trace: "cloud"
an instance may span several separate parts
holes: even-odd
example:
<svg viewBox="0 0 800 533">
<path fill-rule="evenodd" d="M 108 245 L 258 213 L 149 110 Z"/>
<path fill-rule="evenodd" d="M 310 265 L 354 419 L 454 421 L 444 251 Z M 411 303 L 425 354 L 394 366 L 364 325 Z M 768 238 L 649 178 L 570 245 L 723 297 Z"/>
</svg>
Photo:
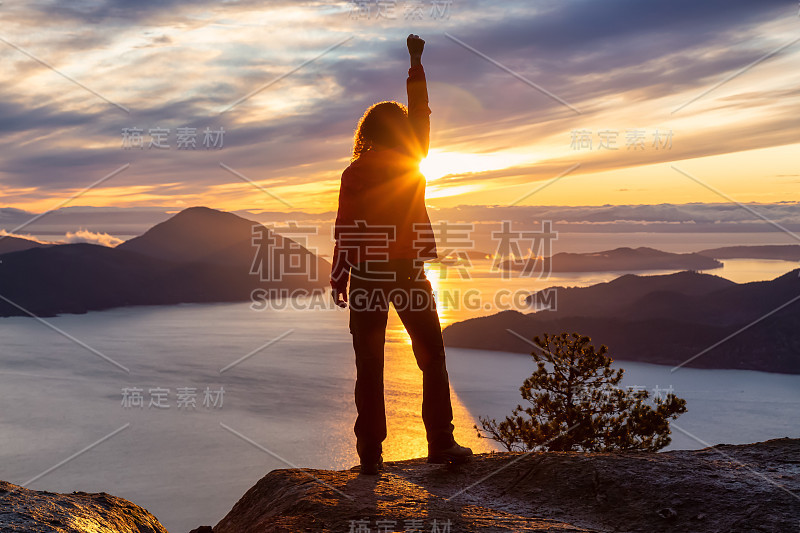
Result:
<svg viewBox="0 0 800 533">
<path fill-rule="evenodd" d="M 507 220 L 524 223 L 546 219 L 571 224 L 690 224 L 699 231 L 709 231 L 709 227 L 754 226 L 756 231 L 777 231 L 753 211 L 777 223 L 794 228 L 800 228 L 800 203 L 796 202 L 746 204 L 751 211 L 733 203 L 646 204 L 577 206 L 540 205 L 530 206 L 484 205 L 465 205 L 429 209 L 432 220 L 465 221 L 480 223 Z M 100 239 L 113 235 L 138 235 L 180 211 L 183 207 L 117 208 L 68 207 L 53 211 L 26 228 L 35 235 L 67 233 L 75 238 Z M 307 224 L 329 224 L 337 216 L 335 211 L 322 212 L 250 210 L 234 212 L 240 216 L 266 224 L 285 225 L 288 220 Z M 12 218 L 6 209 L 0 209 L 0 224 L 11 227 L 33 217 L 34 213 L 21 212 Z M 82 230 L 75 232 L 69 229 L 77 226 Z M 112 241 L 105 241 L 106 245 L 114 245 Z"/>
<path fill-rule="evenodd" d="M 75 232 L 67 232 L 64 241 L 66 243 L 87 243 L 96 244 L 109 247 L 113 247 L 123 242 L 123 240 L 106 233 L 96 233 L 84 229 L 80 229 Z"/>
<path fill-rule="evenodd" d="M 733 203 L 707 203 L 635 205 L 571 206 L 512 206 L 466 205 L 449 208 L 441 208 L 431 212 L 431 218 L 454 220 L 466 220 L 478 222 L 493 222 L 502 220 L 525 221 L 546 219 L 571 223 L 609 223 L 632 222 L 638 223 L 745 224 L 754 223 L 764 225 L 769 232 L 775 229 L 753 212 L 754 211 L 776 222 L 800 226 L 800 203 L 792 202 L 771 204 L 745 204 L 753 210 L 751 211 Z"/>
<path fill-rule="evenodd" d="M 5 155 L 0 188 L 36 188 L 18 195 L 2 194 L 9 205 L 29 206 L 31 198 L 67 197 L 127 162 L 132 167 L 100 187 L 140 186 L 136 196 L 162 205 L 213 192 L 236 179 L 218 168 L 219 159 L 258 182 L 287 187 L 320 182 L 320 194 L 329 194 L 323 181 L 337 179 L 350 149 L 350 136 L 363 109 L 381 99 L 405 99 L 405 69 L 408 67 L 400 36 L 406 22 L 398 4 L 399 23 L 349 20 L 346 2 L 47 1 L 13 6 L 6 36 L 112 100 L 131 107 L 129 116 L 0 42 L 0 60 L 9 59 L 9 83 L 0 91 L 0 149 Z M 776 47 L 765 27 L 784 17 L 790 19 L 797 9 L 789 1 L 675 0 L 657 5 L 639 0 L 514 2 L 453 2 L 444 30 L 579 107 L 585 114 L 580 116 L 441 35 L 443 22 L 422 21 L 431 29 L 429 52 L 425 51 L 433 112 L 433 139 L 439 145 L 461 142 L 466 150 L 475 150 L 479 142 L 485 151 L 568 133 L 578 119 L 587 122 L 616 111 L 634 113 L 646 101 L 677 96 L 687 99 Z M 755 87 L 734 97 L 705 100 L 730 114 L 750 112 L 735 127 L 719 122 L 717 130 L 698 130 L 682 136 L 685 141 L 662 159 L 678 159 L 784 144 L 796 138 L 797 89 Z M 121 150 L 121 130 L 126 127 L 225 127 L 226 147 L 221 152 L 154 152 Z M 454 178 L 447 184 L 499 178 L 506 184 L 548 178 L 563 169 L 564 160 L 549 158 L 534 166 Z M 216 114 L 237 99 L 283 75 L 349 34 L 356 38 L 331 53 L 282 79 L 223 115 Z M 592 172 L 655 162 L 639 156 L 597 159 Z M 448 100 L 455 87 L 477 104 L 461 110 Z M 262 21 L 291 16 L 266 33 Z M 719 127 L 733 131 L 720 144 Z M 120 195 L 120 203 L 131 202 L 132 195 Z"/>
</svg>

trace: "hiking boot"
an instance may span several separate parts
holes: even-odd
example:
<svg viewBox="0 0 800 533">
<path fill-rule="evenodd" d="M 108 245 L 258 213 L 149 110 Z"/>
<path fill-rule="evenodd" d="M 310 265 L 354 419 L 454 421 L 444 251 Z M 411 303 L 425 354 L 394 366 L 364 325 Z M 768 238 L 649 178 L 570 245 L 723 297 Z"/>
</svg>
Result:
<svg viewBox="0 0 800 533">
<path fill-rule="evenodd" d="M 383 470 L 383 461 L 382 456 L 379 456 L 377 462 L 362 462 L 360 465 L 360 473 L 364 475 L 377 475 L 382 468 Z"/>
<path fill-rule="evenodd" d="M 428 463 L 444 464 L 462 464 L 470 461 L 473 455 L 471 448 L 461 446 L 456 443 L 454 443 L 451 447 L 439 450 L 433 450 L 429 449 L 429 454 L 427 460 Z"/>
</svg>

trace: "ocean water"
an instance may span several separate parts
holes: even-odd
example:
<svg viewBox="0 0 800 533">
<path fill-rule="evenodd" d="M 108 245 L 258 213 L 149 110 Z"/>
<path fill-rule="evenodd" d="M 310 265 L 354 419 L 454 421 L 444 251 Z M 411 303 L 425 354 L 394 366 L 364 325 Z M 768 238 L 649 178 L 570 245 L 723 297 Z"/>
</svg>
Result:
<svg viewBox="0 0 800 533">
<path fill-rule="evenodd" d="M 355 371 L 346 310 L 309 308 L 309 302 L 299 302 L 256 312 L 248 303 L 128 308 L 38 320 L 27 318 L 0 318 L 0 390 L 4 416 L 0 417 L 0 479 L 40 490 L 106 492 L 129 499 L 151 511 L 173 533 L 216 523 L 257 480 L 275 468 L 348 468 L 357 464 L 352 427 L 355 417 L 353 390 Z M 717 443 L 742 443 L 787 436 L 800 438 L 800 377 L 747 371 L 680 369 L 619 361 L 626 370 L 625 385 L 671 390 L 688 401 L 688 412 L 674 424 L 672 448 L 698 448 Z M 534 368 L 530 356 L 450 348 L 448 356 L 457 439 L 479 452 L 499 449 L 490 440 L 478 439 L 472 427 L 478 416 L 504 417 L 519 401 L 518 385 Z M 424 431 L 420 418 L 421 378 L 401 323 L 392 312 L 387 333 L 385 380 L 389 437 L 385 444 L 385 458 L 392 461 L 426 454 Z M 491 278 L 486 265 L 478 265 L 468 279 L 433 268 L 428 274 L 439 293 L 479 290 L 481 302 L 494 303 L 496 290 L 525 291 L 558 284 L 583 285 L 613 279 L 618 273 L 560 276 L 544 280 Z M 737 260 L 712 273 L 740 281 L 770 279 L 795 267 L 793 263 Z M 455 304 L 441 311 L 443 325 L 496 309 Z M 144 405 L 134 404 L 138 389 Z"/>
<path fill-rule="evenodd" d="M 612 367 L 626 370 L 620 386 L 648 390 L 652 396 L 663 396 L 671 392 L 687 401 L 687 412 L 671 423 L 672 431 L 672 443 L 664 450 L 683 449 L 697 449 L 721 443 L 740 444 L 784 437 L 800 438 L 800 375 L 792 375 L 736 370 L 721 370 L 682 368 L 673 371 L 673 367 L 626 361 L 615 361 Z M 520 397 L 519 388 L 526 377 L 531 375 L 536 366 L 531 356 L 481 350 L 449 349 L 449 374 L 461 401 L 468 410 L 476 415 L 503 420 L 518 404 L 529 405 Z M 501 366 L 505 371 L 501 374 L 493 370 Z"/>
</svg>

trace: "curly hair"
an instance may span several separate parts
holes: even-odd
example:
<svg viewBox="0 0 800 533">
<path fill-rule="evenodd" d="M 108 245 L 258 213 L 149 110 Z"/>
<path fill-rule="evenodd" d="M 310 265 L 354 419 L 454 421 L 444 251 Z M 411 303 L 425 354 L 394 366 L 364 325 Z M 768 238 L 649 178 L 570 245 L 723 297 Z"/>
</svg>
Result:
<svg viewBox="0 0 800 533">
<path fill-rule="evenodd" d="M 394 101 L 384 101 L 372 105 L 365 112 L 360 119 L 354 133 L 353 153 L 350 161 L 355 161 L 366 152 L 374 149 L 378 146 L 390 148 L 407 147 L 412 136 L 412 131 L 408 116 L 408 110 L 404 104 Z"/>
</svg>

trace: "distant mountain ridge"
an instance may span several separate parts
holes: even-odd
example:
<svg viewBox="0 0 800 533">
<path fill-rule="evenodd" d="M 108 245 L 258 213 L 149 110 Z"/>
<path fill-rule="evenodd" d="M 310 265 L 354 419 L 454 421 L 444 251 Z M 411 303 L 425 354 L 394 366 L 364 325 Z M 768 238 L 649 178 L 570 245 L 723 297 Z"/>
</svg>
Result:
<svg viewBox="0 0 800 533">
<path fill-rule="evenodd" d="M 800 261 L 800 245 L 756 245 L 754 246 L 731 246 L 702 250 L 697 254 L 718 259 L 743 258 L 756 259 L 768 259 L 794 261 Z"/>
<path fill-rule="evenodd" d="M 113 248 L 84 243 L 56 245 L 3 254 L 0 266 L 0 316 L 51 316 L 63 313 L 77 313 L 133 305 L 159 305 L 200 302 L 248 301 L 256 288 L 311 289 L 326 287 L 330 264 L 291 239 L 280 236 L 260 224 L 232 214 L 197 206 L 181 212 L 142 235 Z M 267 264 L 268 248 L 253 246 L 254 230 L 256 235 L 280 246 L 285 246 L 311 265 L 308 275 L 285 275 L 277 280 L 268 269 L 259 275 L 257 268 Z M 317 279 L 311 275 L 313 267 Z"/>
<path fill-rule="evenodd" d="M 541 264 L 535 266 L 535 271 L 543 270 L 547 272 L 592 272 L 625 271 L 662 270 L 708 270 L 723 267 L 722 263 L 713 258 L 695 253 L 677 253 L 667 252 L 647 247 L 632 248 L 628 247 L 620 247 L 615 249 L 596 252 L 581 253 L 559 252 L 550 257 L 540 259 Z M 506 260 L 499 264 L 501 268 L 509 270 L 519 270 L 523 268 L 519 261 Z"/>
<path fill-rule="evenodd" d="M 692 272 L 655 276 L 626 275 L 609 282 L 582 288 L 555 287 L 556 309 L 527 313 L 512 310 L 451 324 L 443 331 L 445 343 L 450 346 L 490 350 L 530 353 L 532 346 L 508 331 L 529 339 L 544 333 L 578 332 L 592 337 L 594 343 L 607 345 L 612 358 L 666 365 L 683 365 L 700 368 L 745 369 L 800 374 L 800 268 L 769 281 L 737 284 L 716 276 Z M 530 301 L 536 301 L 535 292 Z"/>
<path fill-rule="evenodd" d="M 8 235 L 0 235 L 0 254 L 9 253 L 34 248 L 50 246 L 48 243 L 42 243 L 34 240 Z"/>
<path fill-rule="evenodd" d="M 656 300 L 672 293 L 673 298 L 681 298 L 705 295 L 721 289 L 736 286 L 735 282 L 718 276 L 690 271 L 683 271 L 678 273 L 663 275 L 643 275 L 626 274 L 606 283 L 600 283 L 586 287 L 557 287 L 557 313 L 561 316 L 606 316 L 628 314 L 632 308 L 638 312 L 647 311 L 641 307 L 645 300 Z M 537 301 L 536 292 L 528 298 L 529 304 Z"/>
</svg>

